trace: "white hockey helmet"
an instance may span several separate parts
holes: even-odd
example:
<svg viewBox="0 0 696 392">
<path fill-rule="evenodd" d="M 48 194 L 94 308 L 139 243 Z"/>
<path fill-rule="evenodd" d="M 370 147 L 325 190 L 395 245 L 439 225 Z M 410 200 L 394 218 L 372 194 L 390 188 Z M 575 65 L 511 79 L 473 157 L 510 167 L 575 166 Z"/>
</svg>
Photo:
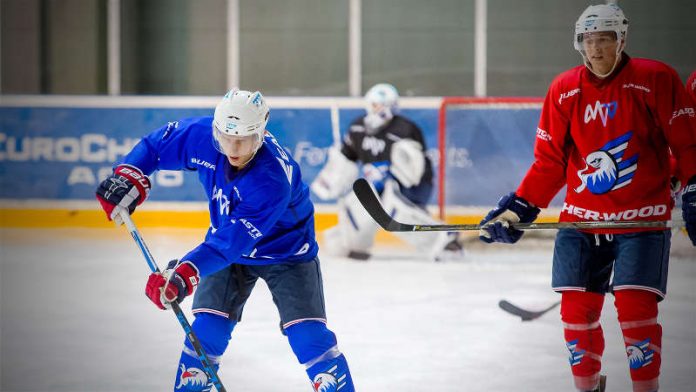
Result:
<svg viewBox="0 0 696 392">
<path fill-rule="evenodd" d="M 398 108 L 399 93 L 393 85 L 386 83 L 379 83 L 370 88 L 366 94 L 365 97 L 367 107 L 367 111 L 370 112 L 374 104 L 380 105 L 390 109 L 394 113 Z"/>
<path fill-rule="evenodd" d="M 587 64 L 587 58 L 584 52 L 582 43 L 583 39 L 583 34 L 595 32 L 614 32 L 616 35 L 616 39 L 622 41 L 617 48 L 617 55 L 622 51 L 625 45 L 628 27 L 629 23 L 623 12 L 616 3 L 610 3 L 608 4 L 592 5 L 586 8 L 580 16 L 575 25 L 574 40 L 574 48 L 581 53 Z"/>
<path fill-rule="evenodd" d="M 255 150 L 261 146 L 269 116 L 269 108 L 264 98 L 260 92 L 252 92 L 236 89 L 232 89 L 221 100 L 216 107 L 213 120 L 213 133 L 217 149 L 224 153 L 220 147 L 220 138 L 227 136 L 234 137 L 256 136 L 256 143 Z"/>
<path fill-rule="evenodd" d="M 368 131 L 375 131 L 390 121 L 398 110 L 399 93 L 393 85 L 386 83 L 379 83 L 370 88 L 365 95 L 365 102 L 367 114 L 365 118 L 365 125 Z"/>
</svg>

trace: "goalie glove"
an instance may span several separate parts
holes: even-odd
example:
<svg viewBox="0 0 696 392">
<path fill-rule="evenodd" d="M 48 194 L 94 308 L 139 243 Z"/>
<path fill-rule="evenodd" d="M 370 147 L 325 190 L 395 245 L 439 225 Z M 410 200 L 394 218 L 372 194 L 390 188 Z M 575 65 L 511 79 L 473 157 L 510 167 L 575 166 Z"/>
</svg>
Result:
<svg viewBox="0 0 696 392">
<path fill-rule="evenodd" d="M 170 308 L 170 303 L 175 301 L 179 303 L 187 296 L 192 294 L 199 282 L 200 278 L 197 268 L 191 262 L 187 261 L 180 263 L 176 260 L 172 260 L 163 272 L 156 272 L 151 274 L 148 279 L 145 290 L 146 296 L 159 308 L 164 310 Z"/>
<path fill-rule="evenodd" d="M 410 139 L 403 139 L 398 141 L 391 146 L 391 152 L 390 156 L 391 162 L 390 172 L 405 188 L 410 188 L 419 184 L 425 170 L 425 158 L 421 144 L 414 140 Z"/>
<path fill-rule="evenodd" d="M 693 176 L 688 182 L 682 193 L 682 214 L 688 235 L 693 245 L 696 246 L 696 176 Z"/>
<path fill-rule="evenodd" d="M 137 206 L 143 203 L 149 195 L 151 184 L 149 178 L 143 174 L 141 170 L 136 167 L 124 164 L 116 167 L 113 173 L 100 184 L 96 191 L 96 196 L 107 216 L 109 220 L 118 219 L 118 213 L 122 210 L 126 210 L 131 215 Z"/>
<path fill-rule="evenodd" d="M 510 223 L 531 223 L 536 219 L 540 211 L 540 209 L 518 196 L 513 191 L 511 193 L 501 198 L 496 209 L 491 210 L 480 223 L 479 238 L 482 241 L 488 243 L 496 242 L 507 243 L 516 243 L 524 233 L 510 226 Z"/>
</svg>

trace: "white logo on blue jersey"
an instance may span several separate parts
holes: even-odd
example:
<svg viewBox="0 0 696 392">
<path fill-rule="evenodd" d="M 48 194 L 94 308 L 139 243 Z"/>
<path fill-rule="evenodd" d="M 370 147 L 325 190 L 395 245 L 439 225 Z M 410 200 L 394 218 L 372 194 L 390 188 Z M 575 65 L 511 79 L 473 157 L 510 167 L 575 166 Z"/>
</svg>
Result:
<svg viewBox="0 0 696 392">
<path fill-rule="evenodd" d="M 631 183 L 633 177 L 637 169 L 638 154 L 634 155 L 624 160 L 624 154 L 632 135 L 632 130 L 615 139 L 610 141 L 598 150 L 591 153 L 585 157 L 586 167 L 576 172 L 583 184 L 575 188 L 575 192 L 580 193 L 586 188 L 593 194 L 603 194 L 623 187 Z"/>
<path fill-rule="evenodd" d="M 292 184 L 293 167 L 290 163 L 290 159 L 287 153 L 284 149 L 278 142 L 272 134 L 268 133 L 267 136 L 271 140 L 275 147 L 280 157 L 275 157 L 283 169 L 286 175 L 289 184 Z"/>
<path fill-rule="evenodd" d="M 213 193 L 211 200 L 212 201 L 218 200 L 219 215 L 229 215 L 230 202 L 227 196 L 223 193 L 221 188 L 214 186 Z"/>
<path fill-rule="evenodd" d="M 253 224 L 246 219 L 240 217 L 239 221 L 248 229 L 248 233 L 253 239 L 257 239 L 263 235 Z M 234 219 L 233 222 L 234 224 Z"/>
<path fill-rule="evenodd" d="M 630 345 L 626 347 L 626 352 L 628 357 L 629 365 L 631 369 L 638 369 L 646 366 L 652 363 L 653 358 L 654 354 L 654 350 L 650 350 L 648 347 L 650 343 L 650 339 L 649 338 L 634 345 Z"/>
<path fill-rule="evenodd" d="M 190 162 L 196 165 L 202 166 L 208 169 L 215 170 L 216 166 L 216 165 L 201 159 L 191 157 Z"/>
<path fill-rule="evenodd" d="M 585 354 L 586 350 L 577 350 L 578 339 L 565 343 L 570 353 L 569 360 L 570 365 L 573 366 L 580 364 L 581 361 Z"/>
</svg>

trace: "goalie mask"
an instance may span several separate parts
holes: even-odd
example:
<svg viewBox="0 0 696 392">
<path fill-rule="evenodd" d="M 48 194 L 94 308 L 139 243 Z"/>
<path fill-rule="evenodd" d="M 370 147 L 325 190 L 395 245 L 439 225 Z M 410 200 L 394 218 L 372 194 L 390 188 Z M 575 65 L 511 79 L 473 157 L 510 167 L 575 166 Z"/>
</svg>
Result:
<svg viewBox="0 0 696 392">
<path fill-rule="evenodd" d="M 628 27 L 628 21 L 623 12 L 617 4 L 608 4 L 592 5 L 585 9 L 578 19 L 575 26 L 574 43 L 574 48 L 582 55 L 584 64 L 587 68 L 598 77 L 603 78 L 611 74 L 620 60 L 622 52 L 625 46 Z M 619 41 L 616 50 L 616 57 L 614 63 L 609 72 L 602 74 L 595 70 L 590 63 L 583 42 L 587 37 L 591 37 L 597 33 L 608 33 L 613 33 L 613 40 Z"/>
<path fill-rule="evenodd" d="M 398 110 L 398 103 L 399 95 L 397 90 L 393 85 L 385 83 L 380 83 L 369 89 L 365 96 L 365 101 L 367 114 L 364 119 L 365 126 L 368 133 L 375 133 L 381 128 L 391 121 L 394 115 Z"/>
<path fill-rule="evenodd" d="M 216 107 L 213 120 L 213 139 L 216 149 L 230 158 L 230 162 L 237 167 L 233 158 L 244 158 L 244 162 L 236 162 L 244 165 L 251 159 L 262 144 L 265 131 L 269 116 L 269 109 L 261 93 L 233 89 L 228 92 Z"/>
</svg>

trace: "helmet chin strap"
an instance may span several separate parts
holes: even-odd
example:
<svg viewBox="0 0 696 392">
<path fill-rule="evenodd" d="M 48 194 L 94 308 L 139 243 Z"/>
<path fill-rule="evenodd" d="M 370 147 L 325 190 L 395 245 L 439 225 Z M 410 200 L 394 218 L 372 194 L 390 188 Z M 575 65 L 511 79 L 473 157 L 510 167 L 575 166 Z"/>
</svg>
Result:
<svg viewBox="0 0 696 392">
<path fill-rule="evenodd" d="M 617 53 L 615 61 L 613 65 L 609 71 L 605 74 L 601 74 L 593 70 L 592 66 L 587 56 L 584 51 L 581 52 L 586 68 L 596 76 L 601 79 L 603 79 L 611 75 L 614 70 L 620 61 L 621 59 L 624 45 L 623 41 L 617 48 Z"/>
</svg>

